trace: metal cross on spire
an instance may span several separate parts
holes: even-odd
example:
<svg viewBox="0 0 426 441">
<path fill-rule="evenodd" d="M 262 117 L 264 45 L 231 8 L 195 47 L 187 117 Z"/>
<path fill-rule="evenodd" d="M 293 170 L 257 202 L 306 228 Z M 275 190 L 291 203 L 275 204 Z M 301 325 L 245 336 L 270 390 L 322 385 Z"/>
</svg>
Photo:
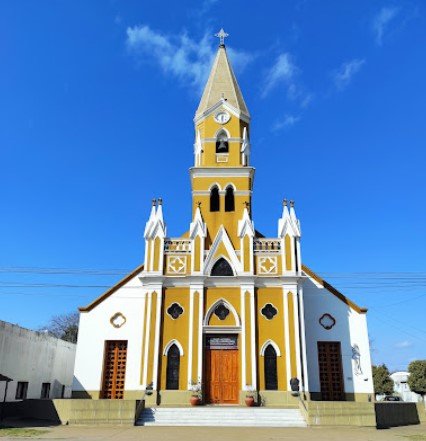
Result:
<svg viewBox="0 0 426 441">
<path fill-rule="evenodd" d="M 226 33 L 222 27 L 219 32 L 216 35 L 215 33 L 215 37 L 218 37 L 220 40 L 220 47 L 224 47 L 225 45 L 225 38 L 229 36 L 230 35 Z"/>
</svg>

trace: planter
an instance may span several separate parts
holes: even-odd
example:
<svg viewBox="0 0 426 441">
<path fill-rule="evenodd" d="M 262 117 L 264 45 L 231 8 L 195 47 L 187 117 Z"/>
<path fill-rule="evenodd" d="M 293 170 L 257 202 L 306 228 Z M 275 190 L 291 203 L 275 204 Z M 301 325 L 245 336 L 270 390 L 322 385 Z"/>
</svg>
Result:
<svg viewBox="0 0 426 441">
<path fill-rule="evenodd" d="M 254 397 L 249 396 L 245 398 L 245 402 L 248 407 L 253 407 L 255 402 Z"/>
<path fill-rule="evenodd" d="M 200 400 L 198 396 L 191 396 L 190 400 L 190 404 L 193 406 L 199 405 L 200 404 Z"/>
</svg>

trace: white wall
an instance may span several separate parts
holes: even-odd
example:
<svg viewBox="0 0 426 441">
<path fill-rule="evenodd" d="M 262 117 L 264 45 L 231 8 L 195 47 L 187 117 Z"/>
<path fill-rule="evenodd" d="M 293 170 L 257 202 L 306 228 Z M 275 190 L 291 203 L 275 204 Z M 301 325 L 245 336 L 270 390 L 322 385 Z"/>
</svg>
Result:
<svg viewBox="0 0 426 441">
<path fill-rule="evenodd" d="M 9 383 L 7 397 L 7 401 L 15 401 L 17 381 L 25 381 L 29 383 L 27 397 L 39 399 L 41 395 L 42 383 L 51 383 L 50 392 L 50 398 L 61 398 L 62 386 L 66 385 L 65 397 L 71 396 L 71 391 L 76 345 L 56 338 L 42 332 L 31 331 L 12 324 L 0 321 L 0 373 L 15 380 Z M 0 382 L 0 399 L 3 400 L 5 386 L 5 382 Z"/>
<path fill-rule="evenodd" d="M 146 290 L 142 288 L 141 283 L 136 276 L 89 312 L 81 312 L 73 386 L 73 391 L 97 391 L 101 390 L 105 340 L 128 340 L 125 386 L 125 390 L 142 390 L 141 379 L 142 339 L 144 320 L 143 314 Z M 122 313 L 126 317 L 126 322 L 121 328 L 115 328 L 110 322 L 111 317 L 118 312 Z"/>
<path fill-rule="evenodd" d="M 309 392 L 320 392 L 317 341 L 341 341 L 341 346 L 345 393 L 364 393 L 373 394 L 373 386 L 366 314 L 360 314 L 351 308 L 326 289 L 317 285 L 309 278 L 304 281 L 303 287 L 306 335 L 306 346 L 309 382 Z M 324 329 L 319 323 L 319 319 L 324 313 L 328 313 L 336 319 L 336 325 L 329 330 Z M 356 374 L 355 362 L 352 358 L 352 347 L 356 344 L 359 348 L 362 374 Z"/>
</svg>

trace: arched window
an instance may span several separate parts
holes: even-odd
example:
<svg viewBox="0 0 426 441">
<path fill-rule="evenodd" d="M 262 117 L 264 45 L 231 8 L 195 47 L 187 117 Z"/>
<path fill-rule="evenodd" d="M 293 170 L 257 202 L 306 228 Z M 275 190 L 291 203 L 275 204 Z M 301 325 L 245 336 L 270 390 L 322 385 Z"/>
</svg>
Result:
<svg viewBox="0 0 426 441">
<path fill-rule="evenodd" d="M 235 210 L 234 191 L 232 187 L 230 185 L 228 188 L 227 186 L 225 197 L 225 211 L 228 212 L 232 212 Z"/>
<path fill-rule="evenodd" d="M 234 274 L 232 268 L 226 259 L 222 258 L 221 258 L 217 260 L 217 261 L 213 266 L 212 270 L 211 271 L 211 276 L 233 276 Z"/>
<path fill-rule="evenodd" d="M 228 139 L 226 132 L 222 129 L 218 134 L 216 140 L 216 153 L 227 153 L 229 152 Z"/>
<path fill-rule="evenodd" d="M 277 355 L 275 349 L 270 343 L 266 348 L 264 352 L 264 362 L 265 384 L 265 390 L 278 390 L 277 369 Z"/>
<path fill-rule="evenodd" d="M 166 383 L 166 390 L 179 390 L 179 379 L 180 357 L 180 352 L 178 346 L 174 343 L 169 349 L 167 355 L 167 360 Z"/>
<path fill-rule="evenodd" d="M 210 210 L 211 212 L 215 212 L 220 211 L 220 205 L 219 190 L 216 186 L 211 189 L 210 198 Z"/>
</svg>

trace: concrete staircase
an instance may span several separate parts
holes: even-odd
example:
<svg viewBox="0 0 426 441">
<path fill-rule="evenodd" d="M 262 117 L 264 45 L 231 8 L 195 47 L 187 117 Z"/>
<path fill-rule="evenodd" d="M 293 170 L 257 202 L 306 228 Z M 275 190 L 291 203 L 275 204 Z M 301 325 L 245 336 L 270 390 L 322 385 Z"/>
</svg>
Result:
<svg viewBox="0 0 426 441">
<path fill-rule="evenodd" d="M 139 426 L 214 426 L 257 427 L 307 427 L 306 422 L 298 408 L 288 408 L 240 407 L 233 407 L 229 406 L 217 407 L 201 406 L 199 407 L 183 407 L 177 408 L 165 407 L 147 408 L 143 410 L 140 417 L 135 424 Z"/>
</svg>

